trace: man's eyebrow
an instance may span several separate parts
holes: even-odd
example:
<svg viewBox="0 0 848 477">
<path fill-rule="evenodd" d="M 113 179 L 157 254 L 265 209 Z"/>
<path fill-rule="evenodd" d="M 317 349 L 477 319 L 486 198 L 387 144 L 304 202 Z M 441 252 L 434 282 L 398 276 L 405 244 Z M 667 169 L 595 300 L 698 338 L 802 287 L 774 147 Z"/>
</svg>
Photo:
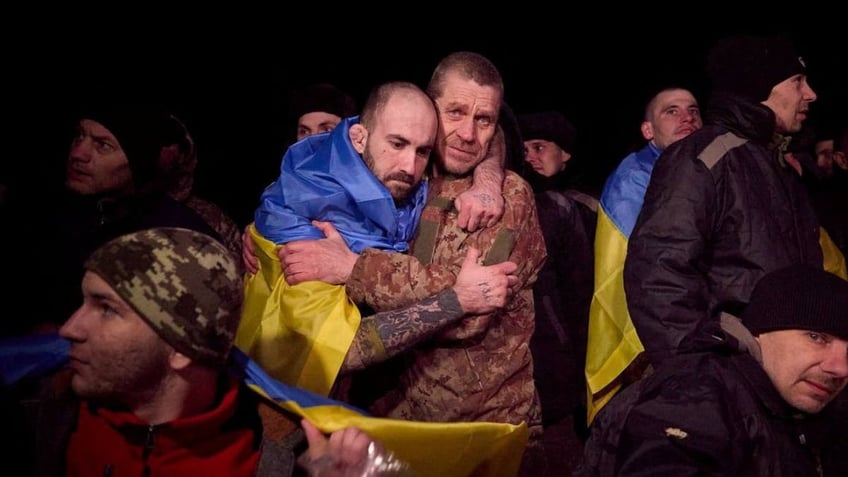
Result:
<svg viewBox="0 0 848 477">
<path fill-rule="evenodd" d="M 127 309 L 123 301 L 115 294 L 108 292 L 92 292 L 88 295 L 98 302 L 107 302 L 114 305 L 118 308 Z"/>
<path fill-rule="evenodd" d="M 107 135 L 90 133 L 90 136 L 94 139 L 98 141 L 105 142 L 107 142 L 111 144 L 116 144 L 117 142 L 116 140 L 111 137 Z"/>
<path fill-rule="evenodd" d="M 390 140 L 392 140 L 400 142 L 407 144 L 411 143 L 411 141 L 405 137 L 401 135 L 397 134 L 387 134 L 386 138 Z"/>
</svg>

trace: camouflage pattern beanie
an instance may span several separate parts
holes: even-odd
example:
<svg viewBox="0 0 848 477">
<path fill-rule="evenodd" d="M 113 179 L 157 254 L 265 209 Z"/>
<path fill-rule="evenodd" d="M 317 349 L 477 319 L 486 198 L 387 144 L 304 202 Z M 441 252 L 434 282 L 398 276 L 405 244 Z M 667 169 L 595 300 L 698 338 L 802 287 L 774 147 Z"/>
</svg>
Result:
<svg viewBox="0 0 848 477">
<path fill-rule="evenodd" d="M 220 364 L 226 361 L 238 327 L 243 296 L 242 282 L 234 259 L 223 244 L 204 234 L 183 228 L 154 228 L 121 236 L 107 243 L 94 252 L 85 263 L 85 268 L 95 273 L 108 283 L 152 328 L 162 339 L 181 353 L 195 360 L 209 364 Z"/>
</svg>

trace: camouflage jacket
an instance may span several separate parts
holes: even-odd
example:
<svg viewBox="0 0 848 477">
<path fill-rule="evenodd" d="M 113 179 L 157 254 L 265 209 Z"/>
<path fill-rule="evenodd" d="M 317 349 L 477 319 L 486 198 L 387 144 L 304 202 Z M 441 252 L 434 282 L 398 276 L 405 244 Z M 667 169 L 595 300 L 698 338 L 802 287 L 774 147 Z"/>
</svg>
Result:
<svg viewBox="0 0 848 477">
<path fill-rule="evenodd" d="M 529 342 L 534 330 L 534 308 L 532 288 L 546 255 L 545 245 L 538 221 L 533 193 L 528 184 L 516 174 L 508 171 L 504 183 L 505 212 L 501 220 L 495 226 L 468 234 L 457 226 L 453 199 L 471 186 L 471 178 L 438 178 L 431 181 L 428 201 L 410 255 L 367 249 L 361 254 L 347 283 L 349 297 L 379 311 L 407 306 L 453 285 L 468 247 L 477 247 L 487 264 L 508 260 L 517 263 L 518 289 L 504 309 L 492 314 L 468 317 L 448 328 L 434 338 L 403 354 L 399 381 L 388 394 L 381 397 L 370 408 L 375 415 L 411 420 L 430 421 L 485 421 L 514 423 L 527 422 L 532 432 L 541 424 L 539 403 L 533 381 L 533 368 Z M 432 256 L 432 263 L 423 263 L 417 257 Z"/>
<path fill-rule="evenodd" d="M 241 230 L 232 218 L 231 218 L 216 204 L 193 195 L 190 195 L 183 203 L 198 214 L 209 226 L 219 234 L 222 242 L 234 257 L 239 268 L 239 273 L 244 274 L 242 259 L 242 247 Z"/>
</svg>

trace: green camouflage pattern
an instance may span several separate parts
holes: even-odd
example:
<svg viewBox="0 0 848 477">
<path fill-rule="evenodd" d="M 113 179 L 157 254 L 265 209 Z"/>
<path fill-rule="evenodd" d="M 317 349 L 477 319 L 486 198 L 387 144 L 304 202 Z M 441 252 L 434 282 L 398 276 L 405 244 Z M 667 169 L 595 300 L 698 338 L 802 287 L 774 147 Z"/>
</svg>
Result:
<svg viewBox="0 0 848 477">
<path fill-rule="evenodd" d="M 236 261 L 224 245 L 204 234 L 183 228 L 155 228 L 125 235 L 112 240 L 95 251 L 84 266 L 105 280 L 168 344 L 192 359 L 209 363 L 221 363 L 225 361 L 232 346 L 238 325 L 243 296 L 242 281 Z"/>
<path fill-rule="evenodd" d="M 411 255 L 371 249 L 362 252 L 346 284 L 347 295 L 357 303 L 363 303 L 380 312 L 408 306 L 434 293 L 452 287 L 469 246 L 480 250 L 486 263 L 503 259 L 496 244 L 500 235 L 515 238 L 507 258 L 518 265 L 516 290 L 505 307 L 491 314 L 469 316 L 444 329 L 432 339 L 406 352 L 395 389 L 366 406 L 372 415 L 407 420 L 427 421 L 528 423 L 531 444 L 542 434 L 541 410 L 533 379 L 533 362 L 529 344 L 535 328 L 535 311 L 532 290 L 547 253 L 537 214 L 533 192 L 527 182 L 511 171 L 507 170 L 502 191 L 505 201 L 504 215 L 495 225 L 469 233 L 458 226 L 458 214 L 454 209 L 428 206 L 422 214 L 421 222 L 432 221 L 438 226 L 432 250 L 432 263 L 424 265 Z M 430 203 L 451 201 L 472 186 L 472 177 L 454 178 L 443 176 L 430 181 L 428 196 Z"/>
</svg>

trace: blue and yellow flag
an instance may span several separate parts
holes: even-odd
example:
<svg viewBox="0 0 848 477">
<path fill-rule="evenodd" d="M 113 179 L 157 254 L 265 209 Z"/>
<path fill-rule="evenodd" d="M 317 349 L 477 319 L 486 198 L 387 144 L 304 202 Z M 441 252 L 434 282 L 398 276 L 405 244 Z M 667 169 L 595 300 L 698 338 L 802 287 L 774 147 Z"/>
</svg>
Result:
<svg viewBox="0 0 848 477">
<path fill-rule="evenodd" d="M 590 309 L 586 367 L 588 423 L 592 421 L 599 411 L 621 389 L 621 375 L 644 349 L 629 315 L 624 288 L 623 274 L 628 242 L 643 203 L 653 167 L 661 152 L 649 143 L 645 148 L 626 157 L 606 182 L 600 202 L 595 244 L 595 289 Z M 820 241 L 824 258 L 824 269 L 846 279 L 846 268 L 845 259 L 822 227 Z"/>
<path fill-rule="evenodd" d="M 344 286 L 313 281 L 291 286 L 286 283 L 277 254 L 278 246 L 260 235 L 252 225 L 248 231 L 255 244 L 260 271 L 245 278 L 245 296 L 241 319 L 234 344 L 250 356 L 279 381 L 327 396 L 331 390 L 360 323 L 360 314 L 357 307 L 347 297 Z"/>
<path fill-rule="evenodd" d="M 279 245 L 295 240 L 323 238 L 323 234 L 310 224 L 312 220 L 330 221 L 335 226 L 351 250 L 357 253 L 368 247 L 406 252 L 426 200 L 426 181 L 422 182 L 406 202 L 398 206 L 385 187 L 367 167 L 349 140 L 349 128 L 359 120 L 355 117 L 343 120 L 332 132 L 309 137 L 293 145 L 283 157 L 280 177 L 265 190 L 255 215 L 255 224 L 248 229 L 256 245 L 261 272 L 246 278 L 244 308 L 235 343 L 278 380 L 327 396 L 331 390 L 360 322 L 359 310 L 347 297 L 343 287 L 319 282 L 309 282 L 291 286 L 286 283 L 277 254 Z"/>
<path fill-rule="evenodd" d="M 265 397 L 282 409 L 309 420 L 326 433 L 352 426 L 360 428 L 403 461 L 419 476 L 459 476 L 492 477 L 517 475 L 529 432 L 525 424 L 517 425 L 498 423 L 430 423 L 379 418 L 371 417 L 349 405 L 284 384 L 272 378 L 245 354 L 234 348 L 231 357 L 231 363 L 239 374 L 244 375 L 245 382 L 250 389 Z M 42 375 L 66 364 L 68 360 L 69 343 L 55 334 L 6 339 L 0 342 L 0 378 L 5 385 L 12 385 L 25 377 Z"/>
<path fill-rule="evenodd" d="M 660 151 L 650 143 L 641 150 L 626 157 L 608 179 L 601 195 L 595 241 L 595 287 L 590 309 L 585 375 L 587 384 L 587 417 L 589 424 L 605 404 L 617 393 L 621 386 L 621 375 L 644 349 L 631 320 L 627 306 L 623 278 L 628 241 L 643 203 L 652 170 Z"/>
</svg>

